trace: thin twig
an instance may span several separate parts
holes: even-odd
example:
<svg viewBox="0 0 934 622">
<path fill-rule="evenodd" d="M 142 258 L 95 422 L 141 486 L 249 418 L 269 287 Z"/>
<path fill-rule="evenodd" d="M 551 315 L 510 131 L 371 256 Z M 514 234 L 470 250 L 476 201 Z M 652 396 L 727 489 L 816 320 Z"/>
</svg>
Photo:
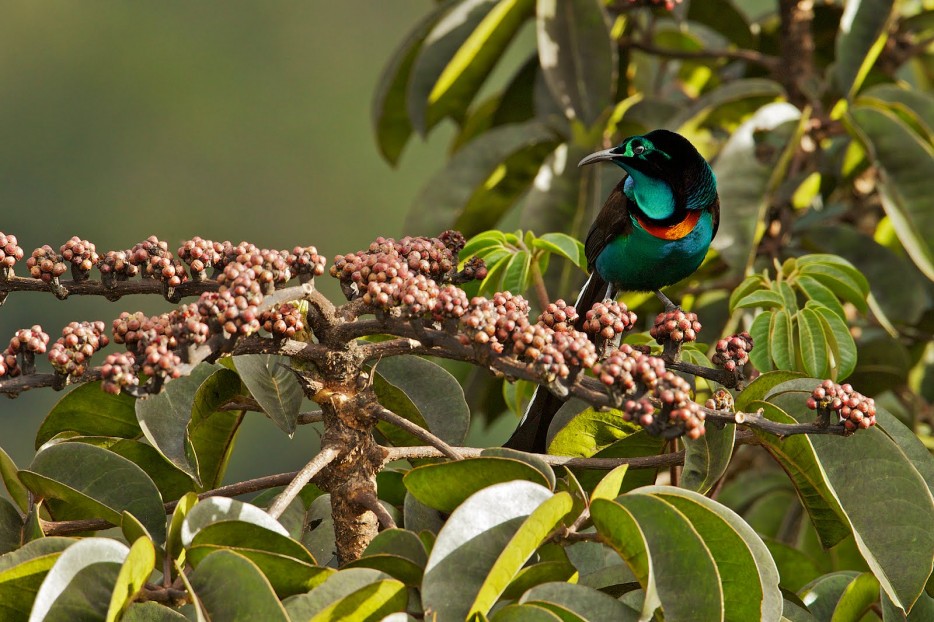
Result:
<svg viewBox="0 0 934 622">
<path fill-rule="evenodd" d="M 439 450 L 446 457 L 456 460 L 461 460 L 463 457 L 459 451 L 427 430 L 416 424 L 409 421 L 385 408 L 380 408 L 375 411 L 375 416 L 379 419 L 402 429 Z"/>
<path fill-rule="evenodd" d="M 691 60 L 714 59 L 742 60 L 760 65 L 772 72 L 778 71 L 782 63 L 778 57 L 767 55 L 755 50 L 743 49 L 703 50 L 689 51 L 658 47 L 650 44 L 630 39 L 622 41 L 619 46 L 639 50 L 646 53 L 667 58 Z"/>
<path fill-rule="evenodd" d="M 329 446 L 323 448 L 306 466 L 301 469 L 295 477 L 277 497 L 266 511 L 273 518 L 278 519 L 307 483 L 319 472 L 340 455 L 340 449 Z"/>
<path fill-rule="evenodd" d="M 370 491 L 359 491 L 358 494 L 354 495 L 353 500 L 362 507 L 373 512 L 376 516 L 381 530 L 389 529 L 397 527 L 394 520 L 387 510 L 381 503 L 377 497 Z"/>
</svg>

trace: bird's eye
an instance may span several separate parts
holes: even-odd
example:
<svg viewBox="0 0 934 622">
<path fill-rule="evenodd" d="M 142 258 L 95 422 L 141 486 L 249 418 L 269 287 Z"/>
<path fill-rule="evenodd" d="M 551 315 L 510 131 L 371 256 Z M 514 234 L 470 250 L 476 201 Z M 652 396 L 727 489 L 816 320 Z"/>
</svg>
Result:
<svg viewBox="0 0 934 622">
<path fill-rule="evenodd" d="M 645 150 L 645 147 L 641 145 L 638 145 L 633 148 L 633 154 L 636 155 L 642 154 Z"/>
</svg>

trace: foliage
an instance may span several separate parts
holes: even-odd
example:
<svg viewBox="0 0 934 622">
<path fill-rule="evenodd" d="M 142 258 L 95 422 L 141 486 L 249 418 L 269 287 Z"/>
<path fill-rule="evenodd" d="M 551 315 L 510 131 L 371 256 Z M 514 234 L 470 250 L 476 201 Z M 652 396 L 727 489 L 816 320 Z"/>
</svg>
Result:
<svg viewBox="0 0 934 622">
<path fill-rule="evenodd" d="M 115 357 L 98 368 L 38 373 L 35 358 L 50 341 L 37 325 L 5 353 L 0 393 L 77 383 L 48 414 L 37 435 L 32 463 L 18 466 L 0 449 L 0 477 L 10 499 L 0 498 L 0 612 L 3 620 L 496 620 L 925 620 L 933 616 L 934 468 L 930 423 L 934 265 L 928 192 L 932 176 L 930 10 L 884 2 L 811 3 L 735 1 L 452 0 L 436 5 L 391 58 L 374 100 L 375 130 L 383 156 L 396 163 L 412 133 L 428 134 L 446 118 L 457 124 L 451 159 L 414 204 L 408 224 L 412 232 L 457 226 L 474 237 L 379 239 L 365 252 L 338 257 L 332 269 L 350 301 L 337 307 L 312 286 L 324 263 L 311 246 L 283 252 L 217 245 L 216 275 L 183 266 L 151 240 L 140 243 L 144 267 L 165 269 L 163 277 L 93 281 L 80 269 L 65 283 L 50 270 L 22 279 L 4 262 L 0 291 L 119 295 L 201 296 L 198 304 L 144 320 L 153 333 L 136 345 L 121 332 L 135 363 Z M 718 174 L 724 212 L 717 247 L 696 275 L 674 289 L 717 343 L 746 326 L 753 342 L 748 362 L 722 359 L 727 348 L 629 332 L 617 356 L 690 375 L 694 394 L 679 410 L 666 405 L 661 395 L 685 384 L 678 375 L 653 383 L 587 360 L 575 330 L 536 320 L 525 294 L 545 310 L 556 287 L 570 292 L 586 266 L 579 240 L 611 179 L 573 165 L 584 153 L 658 126 L 676 128 L 704 150 Z M 494 371 L 497 393 L 518 380 L 572 395 L 550 430 L 550 455 L 463 447 L 479 391 L 464 390 L 462 369 L 415 355 L 445 358 Z M 324 421 L 324 450 L 303 470 L 220 487 L 241 423 L 257 411 L 288 436 L 299 426 Z M 536 49 L 497 93 L 484 89 L 526 24 L 534 22 Z M 877 425 L 851 432 L 842 413 L 859 403 Z M 706 421 L 699 437 L 684 434 L 672 412 L 693 413 Z M 877 403 L 847 389 L 827 396 L 821 380 L 849 381 Z M 624 300 L 650 320 L 652 302 L 633 294 Z M 225 299 L 245 298 L 224 316 L 204 309 Z M 510 409 L 521 411 L 523 390 L 509 388 Z M 302 412 L 304 396 L 318 402 L 321 412 Z M 515 345 L 541 338 L 536 354 Z M 283 287 L 295 275 L 304 286 Z"/>
</svg>

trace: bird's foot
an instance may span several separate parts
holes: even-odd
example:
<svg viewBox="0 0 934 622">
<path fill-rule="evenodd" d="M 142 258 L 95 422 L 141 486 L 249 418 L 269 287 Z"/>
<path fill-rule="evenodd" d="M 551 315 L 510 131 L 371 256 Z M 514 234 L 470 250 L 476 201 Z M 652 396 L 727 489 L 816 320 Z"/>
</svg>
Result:
<svg viewBox="0 0 934 622">
<path fill-rule="evenodd" d="M 665 306 L 665 311 L 669 312 L 677 310 L 680 310 L 680 306 L 671 301 L 664 293 L 657 289 L 653 291 L 658 298 Z"/>
</svg>

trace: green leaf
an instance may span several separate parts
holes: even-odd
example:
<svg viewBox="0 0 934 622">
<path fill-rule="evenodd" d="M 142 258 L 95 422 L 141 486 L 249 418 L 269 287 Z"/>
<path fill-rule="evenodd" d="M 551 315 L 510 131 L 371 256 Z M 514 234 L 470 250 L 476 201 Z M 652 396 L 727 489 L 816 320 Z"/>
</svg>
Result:
<svg viewBox="0 0 934 622">
<path fill-rule="evenodd" d="M 437 22 L 449 9 L 454 2 L 450 1 L 441 4 L 427 15 L 415 26 L 402 43 L 393 53 L 382 74 L 374 95 L 372 107 L 372 117 L 378 146 L 384 158 L 392 165 L 397 164 L 402 151 L 412 134 L 412 126 L 408 116 L 406 97 L 411 72 L 416 58 L 427 35 Z"/>
<path fill-rule="evenodd" d="M 816 456 L 809 437 L 802 435 L 791 436 L 781 440 L 770 434 L 756 432 L 757 437 L 763 442 L 764 446 L 781 465 L 793 482 L 800 500 L 808 513 L 824 548 L 829 548 L 838 543 L 850 533 L 843 511 L 828 484 Z M 794 419 L 775 405 L 764 401 L 751 401 L 746 408 L 752 410 L 763 409 L 763 415 L 770 420 L 782 423 L 797 423 Z M 780 391 L 798 381 L 794 380 L 777 386 L 773 391 Z M 813 379 L 801 379 L 813 388 L 821 381 Z M 768 393 L 765 399 L 774 399 L 774 395 Z"/>
<path fill-rule="evenodd" d="M 685 457 L 681 478 L 679 483 L 681 487 L 704 494 L 711 490 L 718 480 L 724 475 L 732 457 L 736 431 L 736 425 L 728 424 L 721 429 L 711 425 L 706 426 L 705 434 L 696 439 L 684 437 Z"/>
<path fill-rule="evenodd" d="M 768 281 L 761 275 L 757 274 L 746 277 L 738 287 L 731 293 L 729 303 L 729 309 L 731 313 L 735 310 L 737 302 L 753 292 L 762 289 L 768 289 Z"/>
<path fill-rule="evenodd" d="M 834 359 L 834 365 L 831 369 L 831 378 L 838 382 L 848 377 L 855 369 L 857 362 L 857 349 L 853 338 L 844 320 L 834 313 L 831 309 L 819 304 L 809 302 L 808 306 L 816 312 L 821 322 L 827 342 L 830 346 Z"/>
<path fill-rule="evenodd" d="M 393 405 L 383 400 L 385 394 L 388 398 L 389 392 L 383 390 L 377 384 L 377 394 L 382 404 L 399 415 L 426 426 L 429 431 L 450 444 L 461 445 L 466 437 L 470 422 L 470 413 L 461 384 L 446 370 L 433 362 L 414 356 L 384 358 L 376 366 L 376 371 L 380 378 L 402 393 L 415 409 L 415 413 L 394 411 Z M 411 414 L 418 415 L 412 419 Z"/>
<path fill-rule="evenodd" d="M 784 88 L 778 83 L 772 80 L 757 78 L 750 78 L 727 82 L 703 94 L 688 107 L 674 116 L 669 123 L 671 127 L 678 128 L 680 132 L 687 134 L 694 132 L 712 115 L 719 109 L 746 100 L 756 101 L 769 100 L 775 100 L 785 95 Z M 728 0 L 718 0 L 710 3 L 695 3 L 718 12 L 722 8 L 714 6 L 729 4 Z M 722 19 L 722 15 L 718 15 L 718 19 Z"/>
<path fill-rule="evenodd" d="M 13 504 L 4 497 L 0 497 L 0 555 L 16 550 L 20 546 L 24 521 L 24 518 Z"/>
<path fill-rule="evenodd" d="M 617 81 L 617 46 L 610 36 L 608 18 L 602 4 L 593 0 L 538 0 L 536 8 L 536 20 L 539 58 L 546 83 L 555 99 L 561 104 L 568 119 L 578 119 L 587 127 L 591 127 L 611 104 Z"/>
<path fill-rule="evenodd" d="M 503 447 L 492 447 L 481 450 L 481 457 L 494 457 L 518 460 L 530 465 L 539 471 L 545 477 L 548 489 L 555 490 L 557 478 L 553 469 L 545 460 L 538 455 Z"/>
<path fill-rule="evenodd" d="M 340 571 L 331 575 L 325 583 L 306 594 L 290 598 L 284 603 L 292 622 L 305 621 L 317 622 L 330 621 L 338 622 L 349 619 L 376 622 L 391 612 L 404 610 L 407 602 L 407 595 L 403 584 L 390 578 L 384 573 L 366 568 L 354 568 Z"/>
<path fill-rule="evenodd" d="M 616 410 L 598 411 L 592 408 L 587 408 L 575 417 L 555 435 L 548 449 L 549 454 L 564 456 L 591 457 L 599 451 L 618 441 L 639 433 L 644 430 L 639 425 L 623 420 L 621 411 Z"/>
<path fill-rule="evenodd" d="M 428 96 L 427 120 L 430 128 L 432 120 L 450 116 L 456 119 L 463 119 L 466 109 L 524 22 L 533 14 L 534 0 L 503 0 L 496 2 L 478 2 L 473 4 L 492 6 L 458 49 L 442 71 Z M 452 15 L 469 3 L 465 3 L 453 11 Z"/>
<path fill-rule="evenodd" d="M 28 542 L 22 547 L 10 553 L 0 556 L 0 619 L 11 622 L 26 622 L 38 591 L 46 575 L 66 548 L 74 543 L 74 539 L 57 537 L 48 537 Z"/>
<path fill-rule="evenodd" d="M 828 344 L 822 328 L 820 317 L 812 308 L 806 308 L 799 311 L 795 317 L 799 333 L 798 351 L 800 352 L 803 364 L 803 371 L 813 377 L 824 378 L 829 376 Z"/>
<path fill-rule="evenodd" d="M 794 340 L 794 333 L 791 316 L 785 309 L 778 309 L 771 314 L 770 329 L 770 352 L 776 367 L 783 370 L 794 370 L 796 366 L 796 350 Z"/>
<path fill-rule="evenodd" d="M 782 612 L 782 597 L 778 587 L 779 577 L 777 568 L 766 546 L 755 532 L 741 517 L 722 505 L 697 493 L 664 486 L 656 486 L 640 489 L 639 494 L 650 494 L 672 505 L 687 518 L 707 545 L 717 565 L 723 590 L 724 606 L 724 620 L 779 620 Z"/>
<path fill-rule="evenodd" d="M 515 294 L 523 294 L 529 286 L 531 259 L 531 254 L 527 251 L 522 250 L 514 254 L 506 268 L 503 277 L 502 286 L 503 290 L 509 291 Z"/>
<path fill-rule="evenodd" d="M 934 148 L 909 128 L 893 112 L 865 106 L 854 106 L 851 112 L 852 119 L 858 129 L 861 140 L 881 171 L 880 189 L 883 207 L 907 253 L 918 267 L 929 279 L 934 280 L 934 253 L 931 248 L 929 232 L 934 231 L 934 216 L 929 208 L 930 181 L 934 176 Z"/>
<path fill-rule="evenodd" d="M 749 354 L 750 359 L 757 370 L 764 373 L 773 369 L 772 360 L 770 352 L 770 338 L 771 312 L 767 311 L 758 313 L 750 327 L 749 332 L 754 342 L 754 347 Z"/>
<path fill-rule="evenodd" d="M 934 533 L 925 527 L 934 521 L 934 501 L 929 484 L 915 465 L 916 450 L 906 451 L 892 440 L 904 433 L 887 435 L 882 430 L 871 428 L 859 432 L 844 440 L 826 435 L 808 436 L 808 440 L 828 487 L 852 528 L 859 551 L 892 601 L 907 608 L 921 593 L 934 565 Z M 796 421 L 810 421 L 814 415 L 803 405 L 810 391 L 806 388 L 782 391 L 784 385 L 776 388 L 776 394 L 770 399 Z M 901 427 L 895 418 L 886 418 L 886 427 Z M 872 460 L 853 460 L 853 456 L 872 456 Z M 885 410 L 877 405 L 877 415 Z M 879 521 L 878 516 L 885 516 L 887 520 Z M 930 465 L 925 471 L 930 474 Z"/>
<path fill-rule="evenodd" d="M 787 544 L 770 538 L 763 539 L 779 571 L 781 577 L 780 586 L 790 591 L 797 592 L 807 583 L 818 577 L 821 573 L 816 563 L 810 556 Z"/>
<path fill-rule="evenodd" d="M 166 554 L 184 564 L 183 551 L 183 545 L 181 539 L 181 531 L 183 522 L 187 514 L 198 501 L 198 496 L 192 492 L 186 494 L 178 500 L 169 523 L 165 546 Z"/>
<path fill-rule="evenodd" d="M 0 446 L 0 477 L 10 497 L 23 512 L 27 511 L 28 507 L 28 491 L 18 477 L 18 469 L 13 461 L 5 451 Z"/>
<path fill-rule="evenodd" d="M 134 409 L 136 400 L 125 394 L 112 395 L 101 390 L 99 382 L 92 382 L 78 386 L 63 396 L 52 409 L 42 423 L 36 436 L 36 450 L 53 437 L 64 431 L 76 432 L 84 436 L 104 436 L 124 438 L 139 438 L 142 434 Z"/>
<path fill-rule="evenodd" d="M 797 146 L 795 122 L 799 121 L 802 113 L 794 106 L 784 102 L 765 105 L 735 130 L 720 152 L 713 166 L 718 182 L 718 193 L 722 205 L 729 206 L 729 218 L 722 219 L 717 235 L 712 244 L 730 267 L 730 273 L 739 276 L 743 274 L 751 259 L 756 244 L 761 235 L 757 230 L 768 206 L 769 190 L 785 177 L 788 159 L 784 153 L 791 144 Z"/>
<path fill-rule="evenodd" d="M 469 497 L 480 490 L 498 483 L 516 480 L 524 480 L 548 487 L 549 483 L 539 470 L 519 460 L 495 457 L 482 457 L 416 467 L 407 473 L 404 479 L 406 487 L 421 503 L 449 514 Z"/>
<path fill-rule="evenodd" d="M 169 462 L 152 446 L 141 441 L 123 439 L 106 448 L 111 452 L 123 457 L 137 465 L 146 472 L 156 485 L 159 490 L 163 500 L 167 502 L 176 500 L 186 493 L 195 490 L 195 485 L 191 478 Z M 81 437 L 76 437 L 73 441 L 81 441 Z"/>
<path fill-rule="evenodd" d="M 879 582 L 870 572 L 864 572 L 848 584 L 834 610 L 831 622 L 859 622 L 872 605 L 878 601 L 879 595 Z"/>
<path fill-rule="evenodd" d="M 621 556 L 633 571 L 646 594 L 642 619 L 648 619 L 657 607 L 661 605 L 666 620 L 722 620 L 723 592 L 720 575 L 711 553 L 685 516 L 669 503 L 653 496 L 641 494 L 629 494 L 616 501 L 597 499 L 591 504 L 591 515 L 598 532 Z"/>
<path fill-rule="evenodd" d="M 441 530 L 429 556 L 422 587 L 422 603 L 425 608 L 434 611 L 439 619 L 462 619 L 466 617 L 492 568 L 526 519 L 534 510 L 553 497 L 552 492 L 543 486 L 525 481 L 512 481 L 487 487 L 471 496 L 453 512 Z"/>
<path fill-rule="evenodd" d="M 198 474 L 197 458 L 187 433 L 196 394 L 199 387 L 209 376 L 221 369 L 219 366 L 202 363 L 195 367 L 190 374 L 168 383 L 158 395 L 146 396 L 135 401 L 136 417 L 146 438 L 169 461 L 201 485 Z"/>
<path fill-rule="evenodd" d="M 189 510 L 185 516 L 179 531 L 180 542 L 186 548 L 190 547 L 198 532 L 209 525 L 222 521 L 234 520 L 246 522 L 287 538 L 289 537 L 288 531 L 276 520 L 264 511 L 250 504 L 224 497 L 209 497 L 198 502 Z"/>
<path fill-rule="evenodd" d="M 526 562 L 547 537 L 561 524 L 570 513 L 573 507 L 572 495 L 561 491 L 545 501 L 535 509 L 517 530 L 492 566 L 470 609 L 470 614 L 477 613 L 487 614 Z"/>
<path fill-rule="evenodd" d="M 600 591 L 585 586 L 563 582 L 551 582 L 535 586 L 522 596 L 519 602 L 523 604 L 535 604 L 553 611 L 555 605 L 566 611 L 578 615 L 573 619 L 590 620 L 612 620 L 618 622 L 636 622 L 639 614 L 614 598 Z"/>
<path fill-rule="evenodd" d="M 406 218 L 404 228 L 413 235 L 422 233 L 434 235 L 439 231 L 452 227 L 462 216 L 475 195 L 480 197 L 486 187 L 495 188 L 509 170 L 503 166 L 512 156 L 541 145 L 554 145 L 556 141 L 553 131 L 543 123 L 535 120 L 525 123 L 500 126 L 482 134 L 466 145 L 451 157 L 443 168 L 434 175 L 416 198 Z M 523 176 L 525 187 L 532 183 L 535 173 L 535 167 L 516 166 L 518 161 L 512 161 L 514 174 Z M 491 225 L 486 224 L 476 228 L 481 231 Z M 510 193 L 512 197 L 518 199 L 518 194 Z M 498 209 L 503 212 L 503 204 Z"/>
<path fill-rule="evenodd" d="M 807 298 L 820 303 L 829 309 L 843 319 L 845 319 L 845 312 L 839 300 L 832 290 L 813 277 L 804 274 L 797 277 L 793 284 L 804 293 Z"/>
<path fill-rule="evenodd" d="M 159 542 L 163 541 L 166 533 L 163 501 L 156 486 L 145 472 L 130 461 L 104 449 L 82 443 L 66 443 L 47 447 L 36 455 L 31 465 L 20 473 L 20 478 L 29 489 L 45 499 L 59 499 L 65 504 L 60 508 L 69 518 L 102 518 L 116 525 L 121 524 L 121 512 L 126 511 L 134 515 Z"/>
<path fill-rule="evenodd" d="M 289 369 L 289 359 L 281 356 L 256 354 L 235 356 L 233 360 L 237 372 L 251 394 L 274 423 L 283 431 L 291 437 L 295 431 L 297 419 L 303 397 L 303 392 L 299 381 Z"/>
<path fill-rule="evenodd" d="M 736 411 L 748 411 L 750 403 L 756 400 L 762 400 L 771 389 L 790 380 L 803 377 L 803 374 L 799 372 L 783 370 L 778 370 L 761 374 L 755 379 L 736 397 L 734 405 Z"/>
<path fill-rule="evenodd" d="M 582 269 L 586 269 L 586 258 L 583 244 L 575 238 L 563 233 L 547 233 L 535 239 L 533 243 L 535 248 L 543 249 L 562 256 L 568 259 L 577 266 Z"/>
<path fill-rule="evenodd" d="M 934 100 L 929 93 L 919 89 L 905 88 L 897 84 L 883 83 L 874 86 L 864 91 L 858 100 L 857 104 L 873 101 L 883 102 L 897 112 L 902 119 L 907 121 L 907 117 L 913 117 L 913 123 L 917 125 L 916 131 L 923 137 L 927 137 L 934 129 Z"/>
<path fill-rule="evenodd" d="M 697 2 L 689 4 L 688 20 L 702 24 L 721 34 L 732 43 L 741 48 L 756 48 L 756 40 L 744 15 L 731 0 L 709 0 L 705 2 Z"/>
<path fill-rule="evenodd" d="M 835 78 L 840 91 L 850 98 L 859 90 L 866 76 L 878 57 L 887 37 L 887 29 L 894 0 L 848 0 L 840 24 L 840 28 L 836 43 Z"/>
<path fill-rule="evenodd" d="M 255 564 L 237 553 L 227 550 L 219 550 L 208 555 L 191 575 L 189 581 L 209 619 L 218 620 L 231 620 L 252 619 L 273 622 L 279 621 L 289 622 L 290 618 L 276 596 L 270 584 Z"/>
<path fill-rule="evenodd" d="M 192 409 L 192 415 L 187 427 L 187 433 L 197 458 L 198 470 L 203 489 L 211 489 L 220 486 L 244 415 L 244 411 L 217 410 L 220 406 L 239 395 L 241 391 L 241 381 L 236 372 L 226 369 L 221 369 L 206 378 L 196 391 Z"/>
<path fill-rule="evenodd" d="M 537 604 L 516 605 L 512 604 L 498 610 L 491 619 L 492 622 L 563 622 L 561 617 L 549 610 Z"/>
<path fill-rule="evenodd" d="M 625 475 L 628 469 L 628 464 L 623 464 L 610 471 L 594 488 L 590 496 L 590 501 L 600 498 L 613 500 L 619 495 Z"/>
<path fill-rule="evenodd" d="M 492 249 L 502 249 L 506 241 L 504 233 L 498 230 L 489 230 L 477 234 L 469 239 L 460 253 L 459 256 L 461 260 L 465 260 L 475 255 L 483 257 Z"/>
<path fill-rule="evenodd" d="M 808 610 L 819 620 L 831 620 L 835 607 L 843 593 L 851 583 L 859 577 L 860 573 L 855 571 L 838 571 L 821 576 L 800 590 L 801 600 L 807 599 Z"/>
<path fill-rule="evenodd" d="M 775 291 L 762 289 L 754 291 L 740 299 L 733 305 L 733 309 L 748 308 L 780 308 L 784 306 L 784 300 L 781 294 Z"/>
<path fill-rule="evenodd" d="M 154 570 L 156 555 L 155 549 L 151 540 L 141 537 L 133 543 L 121 568 L 114 587 L 107 613 L 106 622 L 116 622 L 141 590 Z"/>
<path fill-rule="evenodd" d="M 517 600 L 529 589 L 542 584 L 556 581 L 561 582 L 567 581 L 579 571 L 567 560 L 559 560 L 557 561 L 543 561 L 523 567 L 503 593 L 501 599 L 506 600 Z"/>
<path fill-rule="evenodd" d="M 188 619 L 183 615 L 170 607 L 151 601 L 141 602 L 132 603 L 121 618 L 121 622 L 186 622 Z"/>
<path fill-rule="evenodd" d="M 88 619 L 103 619 L 106 614 L 112 588 L 122 565 L 127 557 L 129 549 L 125 544 L 114 540 L 94 537 L 78 541 L 63 552 L 45 577 L 37 593 L 29 618 L 30 622 L 61 621 Z"/>
</svg>

